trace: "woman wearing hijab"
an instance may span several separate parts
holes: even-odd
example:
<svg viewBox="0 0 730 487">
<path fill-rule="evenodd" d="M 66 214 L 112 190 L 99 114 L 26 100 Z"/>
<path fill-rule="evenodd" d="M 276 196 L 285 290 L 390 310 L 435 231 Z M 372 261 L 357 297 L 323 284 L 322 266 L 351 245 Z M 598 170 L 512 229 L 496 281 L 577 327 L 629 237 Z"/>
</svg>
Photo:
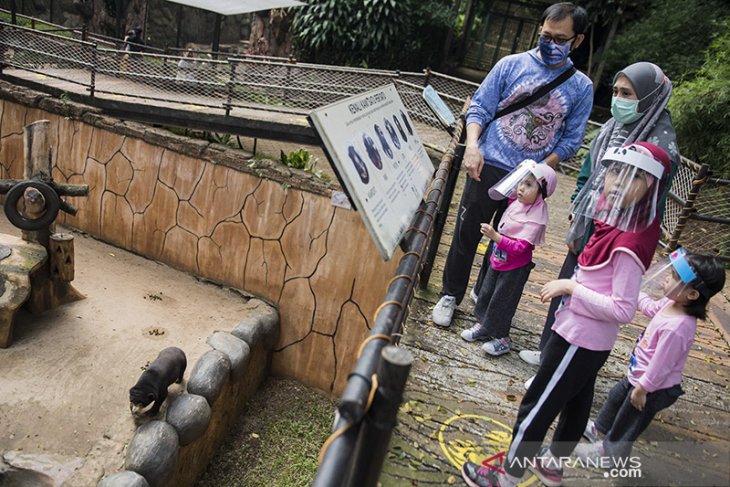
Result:
<svg viewBox="0 0 730 487">
<path fill-rule="evenodd" d="M 598 163 L 608 149 L 623 146 L 637 142 L 647 142 L 657 145 L 669 155 L 671 163 L 671 172 L 659 200 L 659 216 L 663 216 L 666 197 L 680 162 L 680 158 L 675 133 L 670 114 L 666 109 L 672 90 L 672 83 L 658 66 L 649 62 L 638 62 L 627 67 L 615 75 L 613 82 L 613 94 L 611 106 L 612 118 L 605 123 L 591 145 L 589 153 L 585 159 L 576 183 L 576 189 L 571 198 L 572 202 L 593 172 L 606 169 Z M 578 216 L 572 218 L 566 241 L 569 249 L 558 278 L 571 278 L 583 248 L 594 231 L 593 223 L 588 219 Z M 540 342 L 540 351 L 522 350 L 519 355 L 524 361 L 534 365 L 539 365 L 541 352 L 548 340 L 555 317 L 555 313 L 563 297 L 557 296 L 551 300 Z"/>
</svg>

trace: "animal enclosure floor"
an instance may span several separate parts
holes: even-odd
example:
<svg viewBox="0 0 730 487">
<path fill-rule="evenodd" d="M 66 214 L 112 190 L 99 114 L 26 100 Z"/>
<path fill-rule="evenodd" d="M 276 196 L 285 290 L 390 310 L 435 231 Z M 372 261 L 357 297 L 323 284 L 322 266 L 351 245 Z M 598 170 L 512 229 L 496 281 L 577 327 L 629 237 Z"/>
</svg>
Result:
<svg viewBox="0 0 730 487">
<path fill-rule="evenodd" d="M 128 390 L 136 381 L 145 365 L 153 360 L 161 349 L 175 345 L 185 350 L 188 362 L 185 379 L 200 355 L 210 349 L 205 340 L 214 330 L 229 330 L 240 320 L 255 311 L 261 301 L 215 285 L 201 282 L 189 275 L 75 232 L 76 275 L 73 284 L 87 298 L 34 316 L 22 311 L 17 315 L 12 345 L 0 352 L 0 486 L 7 464 L 26 465 L 34 469 L 45 468 L 57 480 L 73 486 L 94 485 L 103 474 L 119 471 L 123 465 L 125 447 L 132 437 L 135 425 L 129 409 Z M 21 231 L 11 226 L 0 211 L 0 232 L 19 236 Z M 180 392 L 180 386 L 172 386 L 169 393 Z"/>
</svg>

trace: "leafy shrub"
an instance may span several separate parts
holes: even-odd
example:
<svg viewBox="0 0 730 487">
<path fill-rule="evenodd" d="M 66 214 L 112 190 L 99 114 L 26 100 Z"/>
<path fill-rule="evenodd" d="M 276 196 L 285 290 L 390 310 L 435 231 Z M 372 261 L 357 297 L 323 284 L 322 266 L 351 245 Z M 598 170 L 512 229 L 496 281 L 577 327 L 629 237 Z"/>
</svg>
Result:
<svg viewBox="0 0 730 487">
<path fill-rule="evenodd" d="M 705 61 L 693 79 L 680 84 L 674 91 L 669 104 L 682 154 L 696 162 L 707 163 L 713 168 L 715 175 L 726 178 L 730 177 L 730 21 L 725 21 L 723 34 L 715 40 L 705 54 Z"/>
<path fill-rule="evenodd" d="M 300 57 L 315 62 L 385 68 L 416 68 L 420 70 L 441 52 L 437 47 L 441 45 L 452 19 L 450 0 L 313 0 L 309 6 L 297 10 L 292 26 Z"/>
<path fill-rule="evenodd" d="M 302 148 L 291 152 L 287 156 L 282 149 L 280 155 L 280 161 L 289 167 L 302 170 L 309 172 L 319 178 L 323 179 L 327 179 L 316 167 L 318 159 L 306 150 Z"/>
<path fill-rule="evenodd" d="M 606 75 L 612 77 L 615 72 L 628 65 L 640 61 L 650 61 L 659 65 L 670 78 L 676 82 L 693 74 L 702 64 L 704 59 L 703 53 L 721 28 L 723 16 L 728 17 L 726 1 L 721 0 L 655 0 L 648 12 L 644 12 L 640 17 L 627 23 L 623 26 L 606 54 Z"/>
</svg>

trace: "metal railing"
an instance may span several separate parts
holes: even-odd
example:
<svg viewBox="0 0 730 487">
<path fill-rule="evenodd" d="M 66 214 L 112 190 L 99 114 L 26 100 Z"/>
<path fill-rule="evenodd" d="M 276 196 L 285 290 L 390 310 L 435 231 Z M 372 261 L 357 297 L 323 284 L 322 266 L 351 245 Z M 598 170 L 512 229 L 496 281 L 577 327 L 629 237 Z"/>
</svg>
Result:
<svg viewBox="0 0 730 487">
<path fill-rule="evenodd" d="M 337 410 L 333 433 L 322 448 L 320 465 L 313 485 L 317 487 L 334 486 L 376 486 L 378 481 L 407 378 L 403 358 L 399 367 L 392 365 L 393 359 L 380 356 L 387 344 L 395 342 L 408 315 L 408 310 L 424 259 L 426 250 L 433 231 L 438 208 L 448 204 L 452 194 L 447 191 L 449 176 L 457 170 L 460 163 L 457 149 L 464 127 L 464 120 L 460 117 L 449 147 L 440 162 L 438 169 L 421 206 L 417 212 L 404 240 L 404 253 L 389 285 L 385 299 L 375 313 L 374 323 L 369 336 L 361 345 L 357 362 L 351 372 Z M 384 381 L 387 386 L 381 386 L 384 373 L 394 376 Z"/>
<path fill-rule="evenodd" d="M 395 83 L 408 110 L 415 119 L 433 127 L 441 126 L 422 99 L 421 91 L 428 83 L 435 86 L 456 116 L 466 99 L 476 88 L 476 84 L 433 72 L 415 73 L 298 63 L 293 59 L 248 55 L 239 55 L 216 59 L 213 54 L 194 53 L 191 57 L 154 52 L 147 46 L 143 52 L 130 53 L 110 46 L 113 40 L 105 39 L 102 47 L 97 40 L 86 42 L 60 35 L 0 22 L 0 62 L 6 74 L 10 69 L 30 72 L 85 88 L 85 93 L 92 98 L 97 96 L 122 97 L 170 105 L 186 105 L 201 106 L 219 110 L 228 115 L 235 109 L 261 109 L 306 115 L 310 110 L 389 83 Z"/>
</svg>

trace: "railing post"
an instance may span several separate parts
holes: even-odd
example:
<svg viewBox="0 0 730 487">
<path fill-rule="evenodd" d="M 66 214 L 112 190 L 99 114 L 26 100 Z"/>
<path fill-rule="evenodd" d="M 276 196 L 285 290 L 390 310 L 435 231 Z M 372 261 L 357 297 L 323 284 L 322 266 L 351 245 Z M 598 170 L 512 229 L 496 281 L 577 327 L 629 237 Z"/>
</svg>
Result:
<svg viewBox="0 0 730 487">
<path fill-rule="evenodd" d="M 710 167 L 706 164 L 702 164 L 698 172 L 692 182 L 692 186 L 689 192 L 686 200 L 678 217 L 677 222 L 668 243 L 667 251 L 672 252 L 678 247 L 679 239 L 686 224 L 693 210 L 698 194 L 702 187 L 708 180 Z"/>
<path fill-rule="evenodd" d="M 465 149 L 464 145 L 460 143 L 456 148 L 451 169 L 448 177 L 444 195 L 440 202 L 437 212 L 434 224 L 434 228 L 419 278 L 419 288 L 423 290 L 427 289 L 431 273 L 434 265 L 435 259 L 443 232 L 458 178 Z"/>
<path fill-rule="evenodd" d="M 227 92 L 225 106 L 225 116 L 229 116 L 232 108 L 232 104 L 233 92 L 235 81 L 235 73 L 236 69 L 235 62 L 231 62 L 230 57 L 227 62 L 229 63 L 230 69 L 229 79 L 227 83 Z"/>
<path fill-rule="evenodd" d="M 290 93 L 287 87 L 290 85 L 291 79 L 291 69 L 292 59 L 293 59 L 290 55 L 289 60 L 289 61 L 286 67 L 286 77 L 284 85 L 285 86 L 284 91 L 283 97 L 285 102 L 288 102 Z"/>
<path fill-rule="evenodd" d="M 93 100 L 95 92 L 95 79 L 96 75 L 98 58 L 97 53 L 97 45 L 95 42 L 92 49 L 92 64 L 91 68 L 90 89 L 90 96 Z"/>
<path fill-rule="evenodd" d="M 429 66 L 424 71 L 425 75 L 424 82 L 424 87 L 426 87 L 429 85 L 431 76 L 432 76 L 432 72 Z"/>
<path fill-rule="evenodd" d="M 393 430 L 396 425 L 397 414 L 403 398 L 403 393 L 413 360 L 412 354 L 405 349 L 390 345 L 383 349 L 377 373 L 379 384 L 370 409 L 360 430 L 352 462 L 352 471 L 349 477 L 349 485 L 372 487 L 377 486 L 389 445 Z"/>
</svg>

